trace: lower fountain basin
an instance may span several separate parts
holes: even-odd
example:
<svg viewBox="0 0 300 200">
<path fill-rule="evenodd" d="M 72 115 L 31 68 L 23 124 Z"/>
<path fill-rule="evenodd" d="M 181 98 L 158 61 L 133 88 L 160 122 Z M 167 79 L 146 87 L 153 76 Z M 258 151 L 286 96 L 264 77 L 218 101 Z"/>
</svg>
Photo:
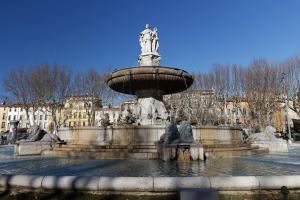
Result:
<svg viewBox="0 0 300 200">
<path fill-rule="evenodd" d="M 166 162 L 158 160 L 143 160 L 121 159 L 102 159 L 98 160 L 90 159 L 84 157 L 80 158 L 73 158 L 46 156 L 14 156 L 14 147 L 0 147 L 0 170 L 1 174 L 20 174 L 43 175 L 48 175 L 65 176 L 69 175 L 88 176 L 102 176 L 121 177 L 126 176 L 133 177 L 170 176 L 168 177 L 199 176 L 260 176 L 275 175 L 279 176 L 286 175 L 300 175 L 300 164 L 299 160 L 300 148 L 300 144 L 292 144 L 289 148 L 289 152 L 272 153 L 263 155 L 254 155 L 239 157 L 234 157 L 218 159 L 207 159 L 205 162 L 201 161 L 177 162 Z"/>
</svg>

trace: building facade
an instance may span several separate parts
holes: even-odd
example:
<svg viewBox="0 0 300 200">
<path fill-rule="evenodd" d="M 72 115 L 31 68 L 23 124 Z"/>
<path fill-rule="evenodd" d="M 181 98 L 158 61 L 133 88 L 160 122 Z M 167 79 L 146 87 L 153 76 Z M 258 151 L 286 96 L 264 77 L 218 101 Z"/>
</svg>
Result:
<svg viewBox="0 0 300 200">
<path fill-rule="evenodd" d="M 61 126 L 66 127 L 73 127 L 90 126 L 95 122 L 96 112 L 102 107 L 101 102 L 102 101 L 98 98 L 89 97 L 85 96 L 72 96 L 67 98 L 63 108 L 61 111 L 60 116 Z"/>
<path fill-rule="evenodd" d="M 7 121 L 7 106 L 6 108 L 5 104 L 1 104 L 0 107 L 0 132 L 6 132 L 4 131 L 8 130 Z"/>
<path fill-rule="evenodd" d="M 186 115 L 188 119 L 195 125 L 238 125 L 247 129 L 250 126 L 254 115 L 249 107 L 249 103 L 244 99 L 237 101 L 231 98 L 227 98 L 225 102 L 221 102 L 215 95 L 213 90 L 190 90 L 183 92 L 164 96 L 163 100 L 168 110 L 175 110 L 175 115 Z M 110 124 L 118 124 L 125 116 L 128 112 L 134 115 L 137 103 L 137 99 L 132 99 L 121 102 L 119 106 L 102 106 L 100 99 L 83 96 L 73 96 L 67 98 L 61 110 L 57 115 L 58 123 L 59 127 L 73 127 L 100 126 L 103 119 L 108 118 Z M 33 125 L 38 125 L 44 129 L 49 131 L 49 126 L 52 121 L 52 116 L 47 107 L 37 106 L 29 108 L 28 119 L 24 106 L 17 104 L 0 104 L 0 131 L 4 132 L 10 129 L 10 121 L 18 119 L 20 128 L 27 128 Z M 290 109 L 286 109 L 285 103 L 279 103 L 278 108 L 272 112 L 272 125 L 276 128 L 278 132 L 286 132 L 287 122 L 291 127 L 293 126 L 292 119 L 299 119 L 298 115 Z M 221 109 L 220 105 L 224 106 Z"/>
<path fill-rule="evenodd" d="M 33 125 L 38 125 L 43 128 L 43 129 L 48 130 L 50 122 L 52 121 L 51 114 L 46 107 L 39 107 L 35 108 L 31 107 L 30 106 L 28 114 L 29 118 L 27 116 L 25 108 L 22 105 L 18 104 L 2 104 L 0 107 L 0 116 L 1 132 L 4 132 L 10 129 L 10 121 L 18 120 L 19 121 L 19 125 L 17 125 L 21 128 L 27 128 Z"/>
</svg>

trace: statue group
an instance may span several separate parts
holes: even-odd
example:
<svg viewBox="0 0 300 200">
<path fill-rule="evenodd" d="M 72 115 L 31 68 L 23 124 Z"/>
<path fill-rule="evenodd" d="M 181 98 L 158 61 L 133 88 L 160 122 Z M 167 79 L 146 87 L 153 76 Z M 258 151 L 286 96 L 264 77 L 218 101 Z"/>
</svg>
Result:
<svg viewBox="0 0 300 200">
<path fill-rule="evenodd" d="M 160 56 L 157 50 L 158 50 L 159 44 L 158 33 L 158 29 L 155 27 L 152 31 L 147 23 L 146 25 L 146 29 L 141 32 L 139 40 L 141 48 L 141 53 L 138 61 L 141 66 L 159 66 Z"/>
<path fill-rule="evenodd" d="M 146 28 L 145 30 L 141 32 L 139 41 L 141 46 L 141 50 L 142 54 L 158 54 L 157 50 L 158 50 L 159 45 L 158 38 L 158 30 L 155 26 L 152 32 L 149 25 L 147 24 L 146 23 Z"/>
</svg>

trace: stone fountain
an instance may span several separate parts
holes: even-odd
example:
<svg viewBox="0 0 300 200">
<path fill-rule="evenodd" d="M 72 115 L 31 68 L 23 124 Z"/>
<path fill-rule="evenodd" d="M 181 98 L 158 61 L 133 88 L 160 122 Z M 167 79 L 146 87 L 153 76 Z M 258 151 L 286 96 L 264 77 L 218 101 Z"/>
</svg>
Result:
<svg viewBox="0 0 300 200">
<path fill-rule="evenodd" d="M 111 124 L 108 116 L 103 120 L 104 124 L 99 127 L 63 127 L 58 130 L 58 137 L 67 143 L 41 152 L 45 155 L 79 157 L 103 159 L 110 158 L 151 159 L 176 160 L 200 160 L 204 158 L 203 153 L 208 157 L 217 156 L 223 157 L 241 155 L 249 155 L 263 152 L 257 147 L 251 147 L 250 144 L 244 144 L 241 138 L 240 128 L 236 127 L 206 126 L 192 126 L 183 120 L 180 125 L 175 124 L 174 118 L 166 108 L 162 100 L 163 95 L 175 93 L 183 91 L 189 88 L 194 81 L 192 75 L 182 69 L 173 67 L 160 66 L 161 55 L 158 52 L 159 45 L 157 28 L 151 30 L 148 24 L 140 34 L 139 40 L 141 48 L 141 52 L 138 59 L 139 66 L 125 67 L 115 71 L 107 78 L 106 82 L 111 89 L 118 92 L 138 96 L 137 102 L 133 109 L 125 108 L 117 124 Z"/>
<path fill-rule="evenodd" d="M 150 31 L 149 25 L 146 25 L 146 29 L 140 33 L 140 37 L 141 53 L 138 60 L 140 66 L 127 67 L 113 72 L 107 80 L 107 83 L 110 88 L 118 92 L 138 96 L 138 101 L 133 113 L 134 117 L 137 119 L 137 123 L 142 125 L 157 124 L 157 122 L 164 122 L 171 117 L 165 107 L 164 103 L 162 101 L 162 96 L 168 94 L 180 92 L 185 90 L 191 86 L 193 82 L 193 77 L 186 71 L 178 68 L 170 67 L 160 66 L 160 60 L 161 58 L 157 50 L 159 46 L 157 31 L 157 27 Z"/>
<path fill-rule="evenodd" d="M 192 131 L 192 127 L 186 122 L 183 123 L 179 129 L 184 131 L 178 131 L 175 122 L 170 118 L 173 118 L 166 109 L 164 104 L 162 101 L 162 96 L 183 91 L 189 88 L 194 81 L 192 76 L 187 72 L 179 68 L 160 66 L 161 57 L 157 50 L 159 46 L 158 37 L 158 31 L 156 27 L 152 31 L 147 23 L 145 30 L 140 33 L 140 39 L 141 53 L 138 60 L 140 66 L 124 68 L 113 72 L 107 80 L 108 86 L 115 91 L 127 94 L 136 95 L 138 98 L 137 104 L 133 113 L 134 117 L 139 125 L 148 125 L 157 124 L 158 121 L 164 124 L 170 122 L 165 129 L 165 134 L 161 137 L 161 141 L 157 143 L 158 149 L 158 153 L 161 159 L 166 160 L 172 160 L 176 159 L 181 160 L 196 160 L 203 159 L 203 147 L 199 144 L 195 144 Z"/>
</svg>

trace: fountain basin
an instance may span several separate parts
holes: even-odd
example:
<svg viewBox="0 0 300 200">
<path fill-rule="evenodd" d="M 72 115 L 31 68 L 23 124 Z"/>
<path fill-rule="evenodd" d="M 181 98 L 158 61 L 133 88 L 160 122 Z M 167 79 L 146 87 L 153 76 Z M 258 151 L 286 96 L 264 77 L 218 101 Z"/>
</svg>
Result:
<svg viewBox="0 0 300 200">
<path fill-rule="evenodd" d="M 157 97 L 157 95 L 160 99 L 162 95 L 180 92 L 185 90 L 191 86 L 193 82 L 193 77 L 189 73 L 184 70 L 172 67 L 154 66 L 141 66 L 137 67 L 130 67 L 121 69 L 113 72 L 110 76 L 106 81 L 109 87 L 115 91 L 127 94 L 136 95 L 140 98 L 151 97 Z"/>
<path fill-rule="evenodd" d="M 159 159 L 159 150 L 157 142 L 158 142 L 165 131 L 165 126 L 161 125 L 146 125 L 142 126 L 130 125 L 124 125 L 122 126 L 110 126 L 105 128 L 101 127 L 93 127 L 63 128 L 58 130 L 58 136 L 63 140 L 67 142 L 67 145 L 61 145 L 50 150 L 46 150 L 41 153 L 44 155 L 74 157 L 84 157 L 98 159 L 126 158 L 137 159 Z M 193 127 L 193 136 L 195 141 L 195 145 L 202 145 L 201 147 L 207 157 L 225 157 L 266 153 L 268 149 L 260 149 L 256 146 L 252 147 L 248 144 L 243 144 L 241 140 L 240 129 L 232 127 L 204 126 Z"/>
<path fill-rule="evenodd" d="M 0 148 L 0 168 L 1 174 L 27 174 L 45 176 L 68 176 L 72 175 L 87 176 L 134 177 L 149 177 L 153 176 L 164 177 L 179 177 L 190 176 L 194 177 L 203 176 L 243 176 L 298 175 L 300 170 L 299 159 L 300 145 L 293 144 L 290 148 L 289 152 L 274 153 L 261 155 L 256 155 L 237 157 L 230 157 L 219 159 L 210 158 L 204 162 L 200 161 L 178 162 L 166 162 L 158 160 L 144 160 L 122 159 L 88 159 L 88 157 L 78 157 L 80 158 L 68 157 L 36 156 L 14 156 L 13 151 L 13 147 L 6 147 Z M 81 148 L 77 146 L 78 150 Z"/>
</svg>

